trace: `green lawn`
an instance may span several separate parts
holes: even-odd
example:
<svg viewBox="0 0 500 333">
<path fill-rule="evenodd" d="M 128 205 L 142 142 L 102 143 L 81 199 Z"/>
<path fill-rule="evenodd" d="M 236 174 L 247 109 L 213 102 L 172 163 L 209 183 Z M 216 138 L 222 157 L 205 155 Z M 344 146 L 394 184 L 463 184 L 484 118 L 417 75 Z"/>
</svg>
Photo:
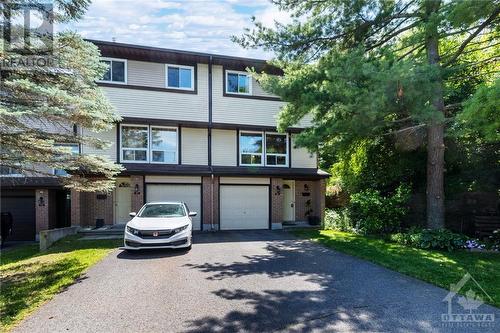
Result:
<svg viewBox="0 0 500 333">
<path fill-rule="evenodd" d="M 484 300 L 500 308 L 500 254 L 494 253 L 484 253 L 461 251 L 450 252 L 444 251 L 414 249 L 379 239 L 330 230 L 298 230 L 293 233 L 298 236 L 316 241 L 330 248 L 368 260 L 404 274 L 420 279 L 449 290 L 450 284 L 458 282 L 466 272 L 470 273 L 493 299 L 493 301 Z M 467 292 L 464 287 L 461 292 Z"/>
<path fill-rule="evenodd" d="M 79 240 L 77 236 L 71 236 L 61 240 L 44 252 L 39 252 L 38 245 L 27 245 L 2 252 L 0 259 L 0 274 L 1 278 L 0 293 L 0 320 L 3 331 L 7 331 L 34 310 L 80 277 L 84 271 L 107 255 L 111 250 L 121 245 L 121 240 Z"/>
</svg>

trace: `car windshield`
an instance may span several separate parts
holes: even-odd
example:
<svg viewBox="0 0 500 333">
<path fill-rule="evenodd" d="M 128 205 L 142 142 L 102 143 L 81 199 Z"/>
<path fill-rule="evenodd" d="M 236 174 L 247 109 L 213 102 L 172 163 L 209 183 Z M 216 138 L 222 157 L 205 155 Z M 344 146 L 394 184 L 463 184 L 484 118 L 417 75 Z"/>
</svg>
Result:
<svg viewBox="0 0 500 333">
<path fill-rule="evenodd" d="M 167 217 L 165 218 L 172 217 L 182 217 L 186 215 L 183 205 L 181 204 L 171 203 L 173 204 L 149 204 L 144 207 L 139 214 L 139 217 L 149 217 L 156 218 Z"/>
</svg>

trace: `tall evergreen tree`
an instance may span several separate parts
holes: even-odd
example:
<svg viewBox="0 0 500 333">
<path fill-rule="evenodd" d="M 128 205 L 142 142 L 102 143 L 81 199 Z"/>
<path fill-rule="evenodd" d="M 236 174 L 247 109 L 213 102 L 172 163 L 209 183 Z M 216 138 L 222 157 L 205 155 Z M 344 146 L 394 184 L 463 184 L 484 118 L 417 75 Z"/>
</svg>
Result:
<svg viewBox="0 0 500 333">
<path fill-rule="evenodd" d="M 285 75 L 282 79 L 261 75 L 257 77 L 268 90 L 280 96 L 288 103 L 280 114 L 279 125 L 282 129 L 296 123 L 307 114 L 313 115 L 313 127 L 302 134 L 299 143 L 309 147 L 347 142 L 354 139 L 390 133 L 406 139 L 417 136 L 426 138 L 427 160 L 427 225 L 432 228 L 444 228 L 444 177 L 445 129 L 453 110 L 463 102 L 453 103 L 448 90 L 451 79 L 466 66 L 481 64 L 493 64 L 493 72 L 498 73 L 498 43 L 500 2 L 496 0 L 485 1 L 469 0 L 413 0 L 399 1 L 377 0 L 274 0 L 279 9 L 292 13 L 293 22 L 285 25 L 276 23 L 271 29 L 258 22 L 242 36 L 233 39 L 243 46 L 251 48 L 263 48 L 277 55 L 276 64 L 284 68 Z M 479 50 L 492 55 L 470 63 L 467 56 Z M 496 95 L 483 93 L 482 98 Z"/>
<path fill-rule="evenodd" d="M 53 36 L 52 50 L 44 49 L 43 53 L 25 48 L 31 45 L 25 42 L 25 47 L 12 48 L 12 35 L 25 32 L 22 27 L 13 23 L 23 21 L 23 8 L 31 8 L 33 12 L 48 23 L 56 24 L 78 19 L 85 11 L 90 1 L 86 0 L 53 0 L 53 7 L 46 5 L 46 1 L 5 1 L 0 8 L 2 12 L 3 33 L 0 45 L 0 62 L 2 66 L 0 86 L 0 166 L 12 168 L 26 175 L 53 176 L 52 169 L 66 169 L 67 174 L 61 172 L 57 175 L 65 186 L 87 191 L 97 191 L 108 190 L 114 187 L 114 177 L 122 168 L 103 156 L 74 154 L 68 144 L 86 145 L 101 148 L 108 144 L 89 135 L 93 132 L 108 130 L 120 119 L 94 81 L 102 77 L 107 68 L 99 62 L 100 53 L 96 46 L 83 40 L 75 33 L 65 32 L 54 35 L 41 34 L 28 36 L 31 43 L 37 38 L 42 41 L 50 41 Z M 25 63 L 30 59 L 40 59 L 38 63 Z"/>
</svg>

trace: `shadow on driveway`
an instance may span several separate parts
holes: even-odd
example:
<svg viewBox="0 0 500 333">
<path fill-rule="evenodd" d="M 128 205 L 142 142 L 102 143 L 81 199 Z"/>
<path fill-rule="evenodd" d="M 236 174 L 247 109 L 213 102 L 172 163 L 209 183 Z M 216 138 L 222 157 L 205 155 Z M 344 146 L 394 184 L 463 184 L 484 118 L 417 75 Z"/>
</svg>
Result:
<svg viewBox="0 0 500 333">
<path fill-rule="evenodd" d="M 427 332 L 432 330 L 442 311 L 441 300 L 445 293 L 439 289 L 374 265 L 295 238 L 291 235 L 268 232 L 268 242 L 265 248 L 266 253 L 257 255 L 245 255 L 243 260 L 232 262 L 221 262 L 198 264 L 185 264 L 186 267 L 209 274 L 206 279 L 212 281 L 234 280 L 234 288 L 223 288 L 211 291 L 213 294 L 233 304 L 244 303 L 244 309 L 230 309 L 224 313 L 221 308 L 221 316 L 206 316 L 188 323 L 186 332 L 237 331 L 265 332 L 282 330 L 289 332 L 331 331 L 400 331 Z M 280 286 L 276 289 L 276 283 L 265 283 L 264 288 L 252 284 L 262 282 L 262 277 L 279 280 Z M 259 238 L 258 233 L 247 238 Z M 252 277 L 259 280 L 251 283 Z"/>
</svg>

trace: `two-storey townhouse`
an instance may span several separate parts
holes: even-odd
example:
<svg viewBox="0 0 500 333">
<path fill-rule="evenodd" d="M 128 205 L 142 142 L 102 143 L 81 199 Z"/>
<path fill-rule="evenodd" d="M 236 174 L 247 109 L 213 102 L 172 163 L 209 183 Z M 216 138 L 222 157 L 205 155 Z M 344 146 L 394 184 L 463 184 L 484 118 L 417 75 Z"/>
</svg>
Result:
<svg viewBox="0 0 500 333">
<path fill-rule="evenodd" d="M 115 190 L 111 193 L 80 193 L 73 191 L 63 199 L 49 198 L 54 193 L 64 193 L 51 181 L 51 187 L 44 187 L 42 180 L 26 182 L 24 187 L 11 188 L 8 197 L 24 194 L 35 206 L 34 211 L 36 230 L 53 226 L 41 220 L 51 221 L 53 206 L 65 209 L 70 218 L 59 218 L 65 223 L 82 226 L 123 223 L 129 220 L 129 212 L 138 210 L 145 202 L 178 200 L 186 202 L 191 211 L 199 212 L 193 223 L 196 230 L 272 229 L 281 228 L 283 221 L 305 221 L 309 215 L 322 219 L 324 214 L 325 179 L 329 174 L 318 169 L 317 155 L 295 145 L 295 135 L 310 124 L 306 118 L 296 127 L 287 129 L 286 133 L 278 133 L 276 129 L 276 117 L 284 103 L 278 98 L 263 91 L 258 82 L 246 72 L 247 67 L 274 75 L 282 75 L 281 71 L 261 60 L 165 49 L 102 41 L 91 41 L 100 48 L 103 61 L 109 65 L 109 70 L 99 84 L 112 104 L 123 118 L 111 131 L 95 134 L 88 129 L 77 129 L 113 143 L 107 150 L 97 150 L 84 146 L 76 148 L 83 154 L 102 154 L 123 165 L 125 169 L 117 178 Z M 38 205 L 43 198 L 45 206 Z"/>
</svg>

